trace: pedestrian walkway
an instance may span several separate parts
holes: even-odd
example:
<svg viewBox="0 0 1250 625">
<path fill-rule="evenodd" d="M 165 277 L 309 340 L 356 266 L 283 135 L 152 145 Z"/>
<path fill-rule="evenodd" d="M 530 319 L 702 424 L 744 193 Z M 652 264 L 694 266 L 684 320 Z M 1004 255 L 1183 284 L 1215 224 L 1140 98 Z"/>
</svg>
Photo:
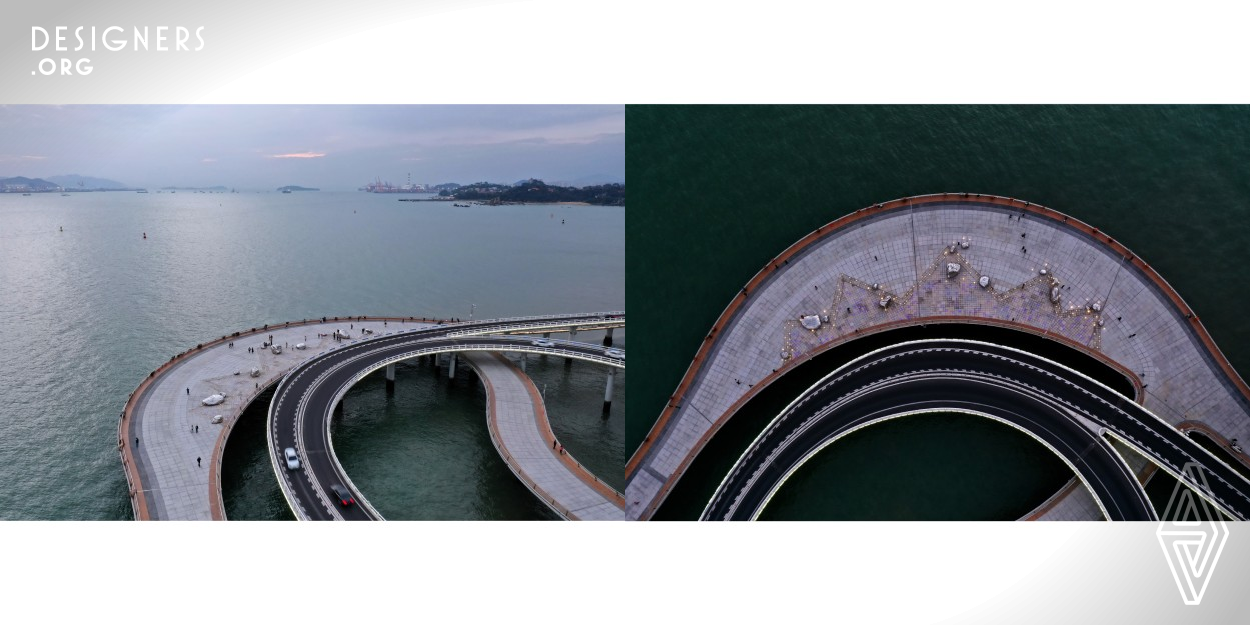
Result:
<svg viewBox="0 0 1250 625">
<path fill-rule="evenodd" d="M 487 420 L 492 441 L 504 460 L 525 486 L 559 515 L 569 520 L 625 520 L 624 497 L 602 482 L 578 463 L 567 450 L 562 454 L 552 446 L 556 439 L 548 422 L 544 404 L 535 385 L 520 369 L 498 354 L 486 352 L 466 352 L 459 355 L 475 369 L 487 390 L 488 400 Z"/>
<path fill-rule="evenodd" d="M 694 360 L 653 427 L 626 466 L 628 511 L 631 519 L 650 519 L 712 436 L 752 397 L 794 368 L 833 347 L 865 335 L 906 326 L 945 323 L 970 323 L 1005 327 L 1039 335 L 1073 347 L 1125 374 L 1137 391 L 1139 403 L 1175 426 L 1185 421 L 1202 423 L 1224 447 L 1234 439 L 1250 442 L 1250 389 L 1223 357 L 1196 315 L 1158 273 L 1123 245 L 1091 225 L 1026 201 L 985 195 L 952 193 L 902 199 L 862 209 L 817 229 L 774 258 L 735 296 L 707 335 Z"/>
<path fill-rule="evenodd" d="M 122 414 L 118 443 L 129 486 L 131 503 L 137 520 L 225 520 L 220 488 L 221 461 L 227 439 L 237 419 L 252 400 L 304 358 L 323 352 L 336 344 L 331 335 L 337 330 L 347 331 L 353 339 L 361 336 L 362 327 L 378 333 L 429 326 L 435 322 L 408 318 L 354 317 L 271 325 L 215 340 L 179 355 L 157 369 L 133 392 Z M 206 407 L 201 401 L 217 393 L 224 397 L 220 404 Z M 261 345 L 270 341 L 283 348 L 280 355 Z M 298 343 L 305 343 L 306 349 L 295 349 Z M 259 370 L 253 378 L 253 367 Z"/>
</svg>

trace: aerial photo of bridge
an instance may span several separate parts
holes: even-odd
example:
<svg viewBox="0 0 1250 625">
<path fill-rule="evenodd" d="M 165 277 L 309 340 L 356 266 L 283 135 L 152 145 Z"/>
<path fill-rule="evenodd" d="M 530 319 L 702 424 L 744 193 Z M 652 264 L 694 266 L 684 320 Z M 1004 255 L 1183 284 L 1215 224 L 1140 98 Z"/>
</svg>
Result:
<svg viewBox="0 0 1250 625">
<path fill-rule="evenodd" d="M 1250 460 L 1238 443 L 1250 439 L 1250 390 L 1210 337 L 1197 315 L 1153 268 L 1109 234 L 1062 213 L 1025 200 L 972 193 L 947 193 L 905 198 L 865 207 L 816 229 L 769 261 L 738 293 L 715 322 L 656 423 L 627 464 L 626 517 L 641 520 L 652 519 L 711 440 L 753 398 L 812 359 L 866 337 L 879 339 L 799 395 L 757 435 L 720 481 L 699 518 L 706 520 L 756 520 L 785 482 L 808 461 L 854 432 L 894 419 L 937 413 L 958 413 L 991 419 L 1023 432 L 1063 460 L 1075 476 L 1069 484 L 1026 517 L 1031 519 L 1156 520 L 1163 514 L 1146 495 L 1144 484 L 1156 470 L 1174 477 L 1230 519 L 1250 519 Z M 944 338 L 942 329 L 981 328 L 993 339 Z M 901 330 L 924 327 L 936 336 L 891 340 Z M 1185 470 L 1191 464 L 1202 468 L 1209 479 L 1198 482 Z M 1045 355 L 1031 346 L 1047 344 Z"/>
</svg>

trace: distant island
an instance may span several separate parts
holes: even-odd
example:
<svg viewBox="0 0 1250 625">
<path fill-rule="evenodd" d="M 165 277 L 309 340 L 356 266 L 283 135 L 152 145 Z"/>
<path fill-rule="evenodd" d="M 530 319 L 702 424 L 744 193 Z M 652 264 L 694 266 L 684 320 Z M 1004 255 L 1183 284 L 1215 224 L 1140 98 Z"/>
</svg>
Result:
<svg viewBox="0 0 1250 625">
<path fill-rule="evenodd" d="M 289 185 L 287 186 L 279 187 L 277 191 L 284 193 L 299 191 L 319 191 L 319 188 L 309 188 L 293 185 Z"/>
<path fill-rule="evenodd" d="M 107 191 L 120 191 L 133 190 L 116 181 L 96 178 L 89 178 L 76 175 L 50 176 L 49 179 L 22 177 L 0 177 L 0 193 L 13 193 L 17 192 L 26 193 Z"/>
<path fill-rule="evenodd" d="M 227 187 L 220 185 L 205 187 L 189 187 L 169 186 L 161 187 L 162 190 L 170 190 L 177 191 L 175 190 L 194 191 L 220 191 L 222 192 L 230 190 Z"/>
<path fill-rule="evenodd" d="M 617 206 L 625 206 L 625 185 L 616 183 L 583 187 L 568 187 L 549 185 L 538 179 L 532 179 L 511 185 L 480 182 L 440 191 L 439 196 L 457 200 L 471 200 L 494 205 L 505 204 L 574 202 L 594 205 Z"/>
</svg>

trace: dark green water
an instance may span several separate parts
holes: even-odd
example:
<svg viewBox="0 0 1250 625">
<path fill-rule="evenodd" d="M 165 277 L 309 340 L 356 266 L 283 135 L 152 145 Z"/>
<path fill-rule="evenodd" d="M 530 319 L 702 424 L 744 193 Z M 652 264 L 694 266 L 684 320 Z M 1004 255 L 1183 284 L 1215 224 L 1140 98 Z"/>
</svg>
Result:
<svg viewBox="0 0 1250 625">
<path fill-rule="evenodd" d="M 1056 492 L 1073 476 L 1070 469 L 1044 446 L 1014 428 L 982 417 L 954 413 L 919 415 L 892 420 L 854 432 L 816 455 L 789 478 L 762 513 L 761 520 L 995 520 L 1020 518 Z M 984 497 L 985 488 L 997 494 L 992 500 Z"/>
<path fill-rule="evenodd" d="M 633 350 L 649 367 L 635 371 L 635 391 L 626 436 L 630 450 L 639 444 L 676 387 L 707 330 L 738 290 L 771 258 L 815 228 L 866 205 L 905 196 L 947 191 L 970 191 L 1023 198 L 1071 214 L 1107 232 L 1153 265 L 1196 311 L 1237 370 L 1250 369 L 1250 325 L 1243 312 L 1250 298 L 1227 277 L 1240 275 L 1250 258 L 1250 187 L 1250 107 L 1046 106 L 718 106 L 684 107 L 627 106 L 627 161 L 635 208 L 628 222 L 627 286 L 636 296 L 629 313 L 646 334 Z"/>
</svg>

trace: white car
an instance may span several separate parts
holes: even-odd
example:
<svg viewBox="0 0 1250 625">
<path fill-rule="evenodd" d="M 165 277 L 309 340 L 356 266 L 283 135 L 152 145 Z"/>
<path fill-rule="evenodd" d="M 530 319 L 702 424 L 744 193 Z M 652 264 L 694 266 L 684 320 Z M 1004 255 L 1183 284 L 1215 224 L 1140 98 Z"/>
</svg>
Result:
<svg viewBox="0 0 1250 625">
<path fill-rule="evenodd" d="M 202 400 L 202 404 L 206 406 L 213 406 L 218 405 L 224 402 L 225 398 L 224 394 L 214 394 Z"/>
<path fill-rule="evenodd" d="M 289 470 L 298 470 L 300 467 L 300 461 L 294 448 L 289 447 L 284 449 L 284 452 L 286 463 Z"/>
<path fill-rule="evenodd" d="M 625 352 L 622 350 L 613 348 L 605 349 L 605 355 L 614 358 L 618 358 L 625 359 Z"/>
<path fill-rule="evenodd" d="M 535 346 L 547 348 L 555 347 L 555 343 L 548 339 L 536 339 L 531 341 L 531 344 Z"/>
</svg>

